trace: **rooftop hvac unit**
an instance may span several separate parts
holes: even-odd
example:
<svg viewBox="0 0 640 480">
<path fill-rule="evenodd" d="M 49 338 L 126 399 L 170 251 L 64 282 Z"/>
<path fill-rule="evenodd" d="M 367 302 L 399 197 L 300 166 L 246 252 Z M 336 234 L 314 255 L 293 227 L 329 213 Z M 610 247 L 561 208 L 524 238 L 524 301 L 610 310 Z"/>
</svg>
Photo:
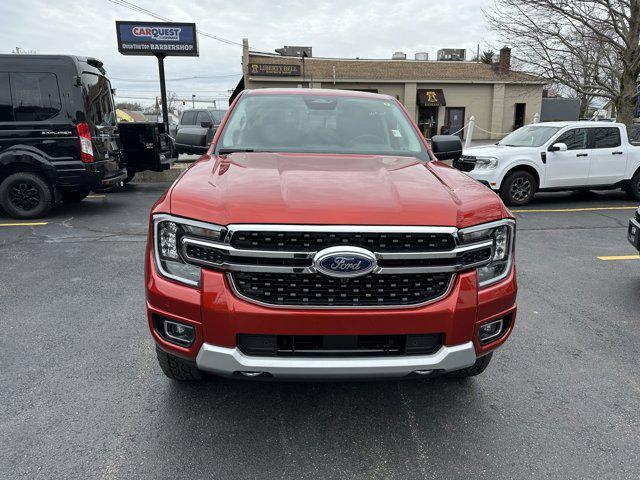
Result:
<svg viewBox="0 0 640 480">
<path fill-rule="evenodd" d="M 406 60 L 406 55 L 405 53 L 400 51 L 396 51 L 392 56 L 391 58 L 394 60 Z"/>
</svg>

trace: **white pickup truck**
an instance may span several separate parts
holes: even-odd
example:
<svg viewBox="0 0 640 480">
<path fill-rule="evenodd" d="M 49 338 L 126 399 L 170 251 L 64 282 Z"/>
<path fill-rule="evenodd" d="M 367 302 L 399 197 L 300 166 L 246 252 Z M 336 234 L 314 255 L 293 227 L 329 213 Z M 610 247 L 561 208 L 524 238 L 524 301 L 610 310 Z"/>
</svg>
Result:
<svg viewBox="0 0 640 480">
<path fill-rule="evenodd" d="M 527 125 L 513 132 L 496 144 L 469 148 L 464 151 L 462 157 L 454 162 L 455 167 L 467 172 L 472 177 L 498 192 L 507 205 L 524 205 L 529 203 L 537 191 L 586 190 L 600 190 L 622 188 L 634 199 L 640 200 L 640 147 L 629 144 L 625 125 L 619 123 L 582 121 L 572 122 L 549 122 Z"/>
</svg>

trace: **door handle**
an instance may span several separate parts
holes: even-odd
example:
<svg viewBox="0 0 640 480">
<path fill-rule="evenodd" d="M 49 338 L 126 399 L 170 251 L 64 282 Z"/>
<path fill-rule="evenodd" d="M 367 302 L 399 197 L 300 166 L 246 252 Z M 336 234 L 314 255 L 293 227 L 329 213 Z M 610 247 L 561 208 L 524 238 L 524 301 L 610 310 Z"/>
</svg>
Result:
<svg viewBox="0 0 640 480">
<path fill-rule="evenodd" d="M 586 153 L 580 153 L 575 155 L 577 156 L 575 157 L 585 157 L 589 155 Z"/>
<path fill-rule="evenodd" d="M 621 151 L 616 151 L 612 152 L 612 155 L 621 155 L 624 153 Z"/>
</svg>

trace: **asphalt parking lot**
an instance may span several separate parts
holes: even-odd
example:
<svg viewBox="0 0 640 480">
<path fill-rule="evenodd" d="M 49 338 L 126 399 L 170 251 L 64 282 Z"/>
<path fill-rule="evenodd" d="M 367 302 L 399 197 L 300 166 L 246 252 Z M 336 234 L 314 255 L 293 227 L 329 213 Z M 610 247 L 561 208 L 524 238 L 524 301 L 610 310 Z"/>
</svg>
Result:
<svg viewBox="0 0 640 480">
<path fill-rule="evenodd" d="M 574 194 L 545 194 L 518 213 L 519 314 L 515 332 L 482 376 L 466 381 L 447 380 L 353 383 L 262 383 L 212 379 L 202 384 L 184 385 L 169 382 L 157 367 L 144 309 L 143 257 L 149 208 L 168 184 L 139 184 L 116 193 L 94 195 L 77 205 L 64 205 L 42 222 L 15 222 L 0 212 L 0 254 L 3 275 L 0 284 L 0 362 L 2 373 L 0 396 L 0 478 L 483 478 L 638 479 L 640 467 L 640 259 L 614 258 L 636 254 L 626 240 L 627 221 L 637 206 L 620 193 Z"/>
</svg>

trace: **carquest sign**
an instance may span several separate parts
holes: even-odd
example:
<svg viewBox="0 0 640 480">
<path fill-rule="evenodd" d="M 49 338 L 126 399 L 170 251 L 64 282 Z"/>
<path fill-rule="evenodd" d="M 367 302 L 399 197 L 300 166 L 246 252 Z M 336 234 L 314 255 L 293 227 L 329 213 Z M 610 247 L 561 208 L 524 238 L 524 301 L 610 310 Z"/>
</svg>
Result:
<svg viewBox="0 0 640 480">
<path fill-rule="evenodd" d="M 126 55 L 161 55 L 198 56 L 196 25 L 191 23 L 143 22 L 116 21 L 118 48 L 119 52 Z"/>
</svg>

